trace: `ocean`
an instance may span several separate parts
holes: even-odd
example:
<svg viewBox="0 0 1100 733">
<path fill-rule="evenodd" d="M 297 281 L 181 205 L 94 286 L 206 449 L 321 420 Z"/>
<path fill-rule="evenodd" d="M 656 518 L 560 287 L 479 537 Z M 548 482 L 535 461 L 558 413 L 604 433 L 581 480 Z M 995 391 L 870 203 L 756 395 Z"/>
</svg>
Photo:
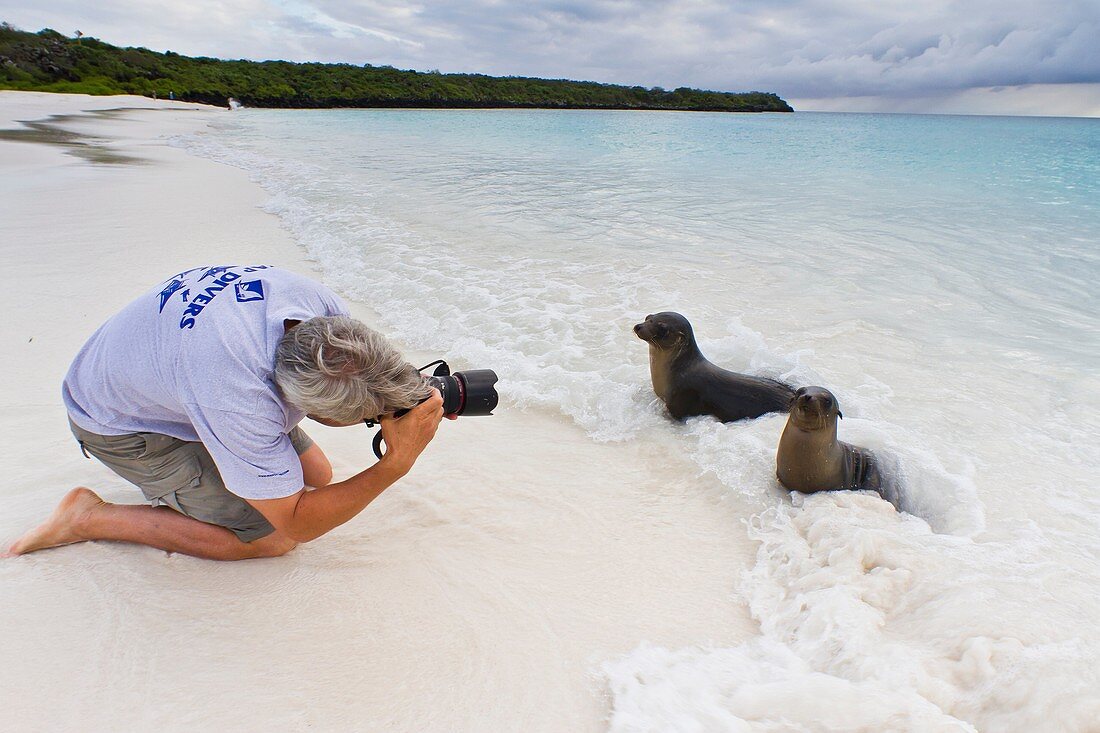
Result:
<svg viewBox="0 0 1100 733">
<path fill-rule="evenodd" d="M 178 144 L 194 153 L 243 168 L 271 194 L 266 209 L 278 215 L 338 292 L 369 307 L 375 324 L 405 349 L 444 356 L 456 368 L 494 368 L 500 375 L 501 411 L 539 415 L 540 439 L 554 441 L 555 425 L 575 427 L 612 457 L 606 471 L 678 477 L 701 492 L 717 490 L 723 507 L 741 519 L 725 528 L 756 549 L 714 603 L 746 606 L 758 628 L 742 641 L 669 648 L 642 637 L 628 654 L 590 661 L 591 672 L 609 701 L 608 731 L 810 730 L 1100 731 L 1100 470 L 1100 120 L 804 113 L 785 115 L 514 110 L 359 110 L 281 111 L 244 109 Z M 708 359 L 732 370 L 831 389 L 841 405 L 840 439 L 874 449 L 900 487 L 901 513 L 875 496 L 848 492 L 793 497 L 776 484 L 774 454 L 784 415 L 725 425 L 704 417 L 673 424 L 651 392 L 646 347 L 630 330 L 645 315 L 669 309 L 687 315 Z"/>
</svg>

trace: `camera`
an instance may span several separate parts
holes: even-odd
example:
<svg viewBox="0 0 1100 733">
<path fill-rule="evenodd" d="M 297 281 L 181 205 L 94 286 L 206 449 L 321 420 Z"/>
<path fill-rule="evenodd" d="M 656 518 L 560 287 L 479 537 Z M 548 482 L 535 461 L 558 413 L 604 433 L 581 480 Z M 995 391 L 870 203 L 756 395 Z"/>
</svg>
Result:
<svg viewBox="0 0 1100 733">
<path fill-rule="evenodd" d="M 437 367 L 432 375 L 424 377 L 425 381 L 440 392 L 443 400 L 443 413 L 448 416 L 473 416 L 490 415 L 498 403 L 498 394 L 495 388 L 499 376 L 491 369 L 481 369 L 452 372 L 445 361 L 438 360 L 416 370 L 421 372 L 433 366 Z M 373 440 L 373 449 L 378 458 L 382 457 L 381 446 L 383 439 L 380 431 Z M 400 417 L 409 412 L 409 408 L 394 411 L 394 417 Z M 367 427 L 373 427 L 377 420 L 366 420 Z"/>
<path fill-rule="evenodd" d="M 452 373 L 446 361 L 439 360 L 420 368 L 419 371 L 438 365 L 432 376 L 425 377 L 426 382 L 439 391 L 443 399 L 443 409 L 444 415 L 460 416 L 465 415 L 475 416 L 490 415 L 498 403 L 498 395 L 494 386 L 498 380 L 497 374 L 491 369 L 481 369 L 462 371 Z M 409 411 L 407 409 L 394 412 L 395 417 L 399 417 Z"/>
</svg>

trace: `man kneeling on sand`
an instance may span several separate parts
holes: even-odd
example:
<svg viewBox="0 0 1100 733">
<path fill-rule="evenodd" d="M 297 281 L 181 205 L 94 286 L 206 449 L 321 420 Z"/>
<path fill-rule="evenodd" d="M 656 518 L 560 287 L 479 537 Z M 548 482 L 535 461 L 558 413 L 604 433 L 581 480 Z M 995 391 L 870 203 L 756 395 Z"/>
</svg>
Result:
<svg viewBox="0 0 1100 733">
<path fill-rule="evenodd" d="M 126 541 L 205 558 L 228 560 L 278 556 L 347 522 L 408 471 L 435 434 L 442 417 L 442 399 L 381 335 L 349 317 L 346 307 L 330 290 L 304 277 L 269 266 L 201 267 L 175 275 L 123 309 L 98 329 L 77 355 L 63 383 L 63 397 L 79 447 L 140 488 L 150 505 L 110 504 L 85 487 L 72 489 L 45 523 L 27 533 L 7 550 L 11 556 L 88 539 Z M 306 416 L 327 426 L 351 426 L 379 416 L 387 450 L 382 460 L 347 480 L 333 483 L 330 461 L 297 424 Z M 394 410 L 413 408 L 399 420 L 389 416 Z"/>
</svg>

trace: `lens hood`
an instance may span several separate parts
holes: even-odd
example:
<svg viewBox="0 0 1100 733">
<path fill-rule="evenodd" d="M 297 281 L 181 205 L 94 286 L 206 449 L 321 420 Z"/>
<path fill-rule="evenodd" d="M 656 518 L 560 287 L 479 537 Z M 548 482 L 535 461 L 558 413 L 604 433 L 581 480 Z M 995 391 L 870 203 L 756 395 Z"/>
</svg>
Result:
<svg viewBox="0 0 1100 733">
<path fill-rule="evenodd" d="M 462 406 L 456 414 L 476 416 L 490 415 L 498 403 L 498 396 L 495 386 L 498 380 L 497 374 L 492 369 L 477 369 L 473 370 L 454 372 L 452 376 L 461 382 L 465 398 Z"/>
</svg>

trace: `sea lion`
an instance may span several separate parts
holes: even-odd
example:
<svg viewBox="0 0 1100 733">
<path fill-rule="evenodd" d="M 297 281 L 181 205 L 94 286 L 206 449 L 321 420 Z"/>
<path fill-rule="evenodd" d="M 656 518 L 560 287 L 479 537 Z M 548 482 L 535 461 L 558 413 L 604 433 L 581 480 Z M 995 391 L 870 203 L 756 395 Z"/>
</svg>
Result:
<svg viewBox="0 0 1100 733">
<path fill-rule="evenodd" d="M 795 393 L 794 387 L 778 381 L 731 372 L 714 365 L 703 356 L 696 343 L 691 325 L 684 316 L 672 311 L 645 316 L 645 321 L 634 326 L 634 333 L 649 344 L 650 369 L 654 391 L 665 404 L 672 417 L 679 420 L 698 415 L 711 415 L 724 422 L 753 418 L 772 412 L 787 412 Z"/>
<path fill-rule="evenodd" d="M 837 400 L 827 389 L 815 386 L 798 388 L 786 426 L 781 436 L 776 454 L 777 476 L 781 484 L 789 490 L 810 493 L 829 490 L 860 489 L 872 490 L 883 496 L 883 482 L 876 457 L 870 450 L 839 441 L 837 437 L 838 418 L 842 418 Z"/>
</svg>

